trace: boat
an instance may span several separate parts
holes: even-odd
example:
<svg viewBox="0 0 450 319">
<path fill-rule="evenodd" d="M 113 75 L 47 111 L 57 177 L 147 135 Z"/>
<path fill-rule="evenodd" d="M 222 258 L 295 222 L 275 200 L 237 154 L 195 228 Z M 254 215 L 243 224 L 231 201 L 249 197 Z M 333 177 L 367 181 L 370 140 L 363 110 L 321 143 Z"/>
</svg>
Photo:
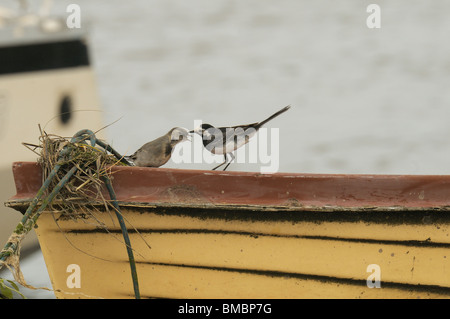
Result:
<svg viewBox="0 0 450 319">
<path fill-rule="evenodd" d="M 384 299 L 409 298 L 450 298 L 450 213 L 450 175 L 371 175 L 275 173 L 244 172 L 114 166 L 111 170 L 112 182 L 123 216 L 126 222 L 135 256 L 141 298 L 245 299 L 356 298 Z M 126 250 L 118 223 L 109 212 L 98 207 L 94 218 L 82 211 L 76 212 L 77 218 L 62 218 L 60 211 L 46 211 L 38 218 L 36 230 L 56 298 L 135 298 Z M 13 166 L 16 193 L 5 205 L 23 213 L 42 184 L 42 168 L 35 162 L 15 162 Z"/>
<path fill-rule="evenodd" d="M 0 145 L 2 152 L 0 159 L 0 202 L 4 202 L 16 192 L 11 168 L 13 162 L 19 158 L 23 160 L 35 160 L 35 154 L 21 143 L 38 144 L 39 125 L 45 130 L 61 136 L 69 136 L 75 131 L 88 127 L 99 129 L 104 126 L 103 117 L 95 76 L 90 57 L 89 27 L 68 29 L 62 16 L 41 16 L 31 13 L 19 13 L 11 12 L 7 15 L 0 15 Z M 0 241 L 5 243 L 20 219 L 15 215 L 10 213 L 9 209 L 0 204 Z M 33 234 L 23 242 L 23 250 L 35 250 L 38 246 L 37 237 Z"/>
</svg>

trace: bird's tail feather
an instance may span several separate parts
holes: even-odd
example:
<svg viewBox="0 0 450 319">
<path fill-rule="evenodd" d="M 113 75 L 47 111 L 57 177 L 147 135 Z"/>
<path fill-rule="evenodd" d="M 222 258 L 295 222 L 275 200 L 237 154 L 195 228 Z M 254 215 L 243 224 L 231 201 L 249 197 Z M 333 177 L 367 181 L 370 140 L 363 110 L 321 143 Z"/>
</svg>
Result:
<svg viewBox="0 0 450 319">
<path fill-rule="evenodd" d="M 263 121 L 259 122 L 258 124 L 258 128 L 260 127 L 271 120 L 290 109 L 291 106 L 289 105 L 279 111 L 275 113 L 271 116 Z"/>
</svg>

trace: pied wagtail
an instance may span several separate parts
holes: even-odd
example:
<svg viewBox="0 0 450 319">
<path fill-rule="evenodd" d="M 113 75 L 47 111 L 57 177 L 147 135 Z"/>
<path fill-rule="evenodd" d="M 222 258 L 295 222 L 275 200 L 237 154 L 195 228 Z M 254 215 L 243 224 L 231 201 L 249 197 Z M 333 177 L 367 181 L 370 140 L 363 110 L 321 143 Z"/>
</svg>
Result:
<svg viewBox="0 0 450 319">
<path fill-rule="evenodd" d="M 249 142 L 249 139 L 254 136 L 261 126 L 283 113 L 287 111 L 290 107 L 290 104 L 268 118 L 260 122 L 245 125 L 241 125 L 229 127 L 221 127 L 217 128 L 209 124 L 203 124 L 199 127 L 189 132 L 190 133 L 198 133 L 202 138 L 204 147 L 213 154 L 224 155 L 224 162 L 212 169 L 214 170 L 227 163 L 228 163 L 223 170 L 225 171 L 227 168 L 235 158 L 232 152 Z M 228 162 L 228 153 L 232 159 Z"/>
<path fill-rule="evenodd" d="M 166 134 L 152 141 L 145 144 L 140 148 L 131 156 L 125 156 L 125 159 L 132 162 L 135 166 L 148 167 L 159 167 L 167 163 L 171 156 L 173 148 L 179 143 L 188 140 L 189 133 L 187 129 L 179 127 L 174 127 Z"/>
</svg>

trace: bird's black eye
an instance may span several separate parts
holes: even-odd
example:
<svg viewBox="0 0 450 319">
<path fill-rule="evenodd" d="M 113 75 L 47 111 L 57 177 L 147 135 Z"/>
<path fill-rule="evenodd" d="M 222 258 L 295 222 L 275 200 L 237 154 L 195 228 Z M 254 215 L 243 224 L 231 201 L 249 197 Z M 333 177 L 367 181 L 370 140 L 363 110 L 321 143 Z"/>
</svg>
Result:
<svg viewBox="0 0 450 319">
<path fill-rule="evenodd" d="M 63 124 L 68 124 L 69 120 L 70 121 L 72 114 L 72 100 L 70 96 L 65 94 L 61 100 L 59 110 L 60 115 L 60 119 Z"/>
</svg>

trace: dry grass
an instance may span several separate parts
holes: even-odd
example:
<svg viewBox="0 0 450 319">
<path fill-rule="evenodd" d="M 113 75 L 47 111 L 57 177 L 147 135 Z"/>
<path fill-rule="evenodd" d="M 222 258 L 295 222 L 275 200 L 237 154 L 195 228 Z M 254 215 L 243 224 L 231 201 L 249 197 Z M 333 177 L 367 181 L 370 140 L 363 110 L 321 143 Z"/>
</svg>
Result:
<svg viewBox="0 0 450 319">
<path fill-rule="evenodd" d="M 107 230 L 106 225 L 95 217 L 97 213 L 107 211 L 116 210 L 109 200 L 105 199 L 103 177 L 111 177 L 111 167 L 118 165 L 125 165 L 115 156 L 108 153 L 105 149 L 98 145 L 92 146 L 89 140 L 79 139 L 74 143 L 71 138 L 67 138 L 47 133 L 41 130 L 38 144 L 22 143 L 38 156 L 38 161 L 43 170 L 43 182 L 47 179 L 51 172 L 58 168 L 56 176 L 52 180 L 48 188 L 43 195 L 42 202 L 47 200 L 47 197 L 57 185 L 74 166 L 78 169 L 64 185 L 44 210 L 52 212 L 53 216 L 60 216 L 54 220 L 58 224 L 59 219 L 80 219 L 97 227 Z M 20 253 L 20 243 L 28 232 L 34 226 L 39 214 L 31 215 L 25 223 L 19 223 L 2 252 L 2 259 L 7 252 L 8 258 L 0 263 L 0 267 L 5 266 L 10 269 L 14 276 L 15 280 L 23 286 L 33 289 L 37 289 L 26 283 L 21 272 L 19 263 Z M 1 288 L 5 291 L 12 290 L 2 282 Z M 115 212 L 120 214 L 120 210 Z M 89 138 L 87 134 L 85 139 Z"/>
<path fill-rule="evenodd" d="M 38 155 L 38 163 L 43 167 L 43 180 L 47 179 L 50 173 L 57 164 L 61 166 L 47 191 L 48 193 L 54 188 L 73 166 L 77 167 L 77 171 L 58 193 L 50 205 L 51 211 L 62 213 L 62 218 L 75 218 L 86 217 L 86 207 L 90 204 L 97 204 L 102 203 L 107 211 L 109 206 L 108 200 L 103 197 L 102 189 L 103 185 L 102 177 L 111 175 L 111 167 L 117 165 L 124 165 L 115 157 L 99 146 L 92 147 L 89 142 L 84 140 L 74 143 L 68 138 L 46 133 L 42 130 L 39 139 L 39 145 L 27 143 L 22 143 L 28 148 Z M 65 147 L 67 151 L 63 156 L 60 156 L 61 152 Z"/>
</svg>

